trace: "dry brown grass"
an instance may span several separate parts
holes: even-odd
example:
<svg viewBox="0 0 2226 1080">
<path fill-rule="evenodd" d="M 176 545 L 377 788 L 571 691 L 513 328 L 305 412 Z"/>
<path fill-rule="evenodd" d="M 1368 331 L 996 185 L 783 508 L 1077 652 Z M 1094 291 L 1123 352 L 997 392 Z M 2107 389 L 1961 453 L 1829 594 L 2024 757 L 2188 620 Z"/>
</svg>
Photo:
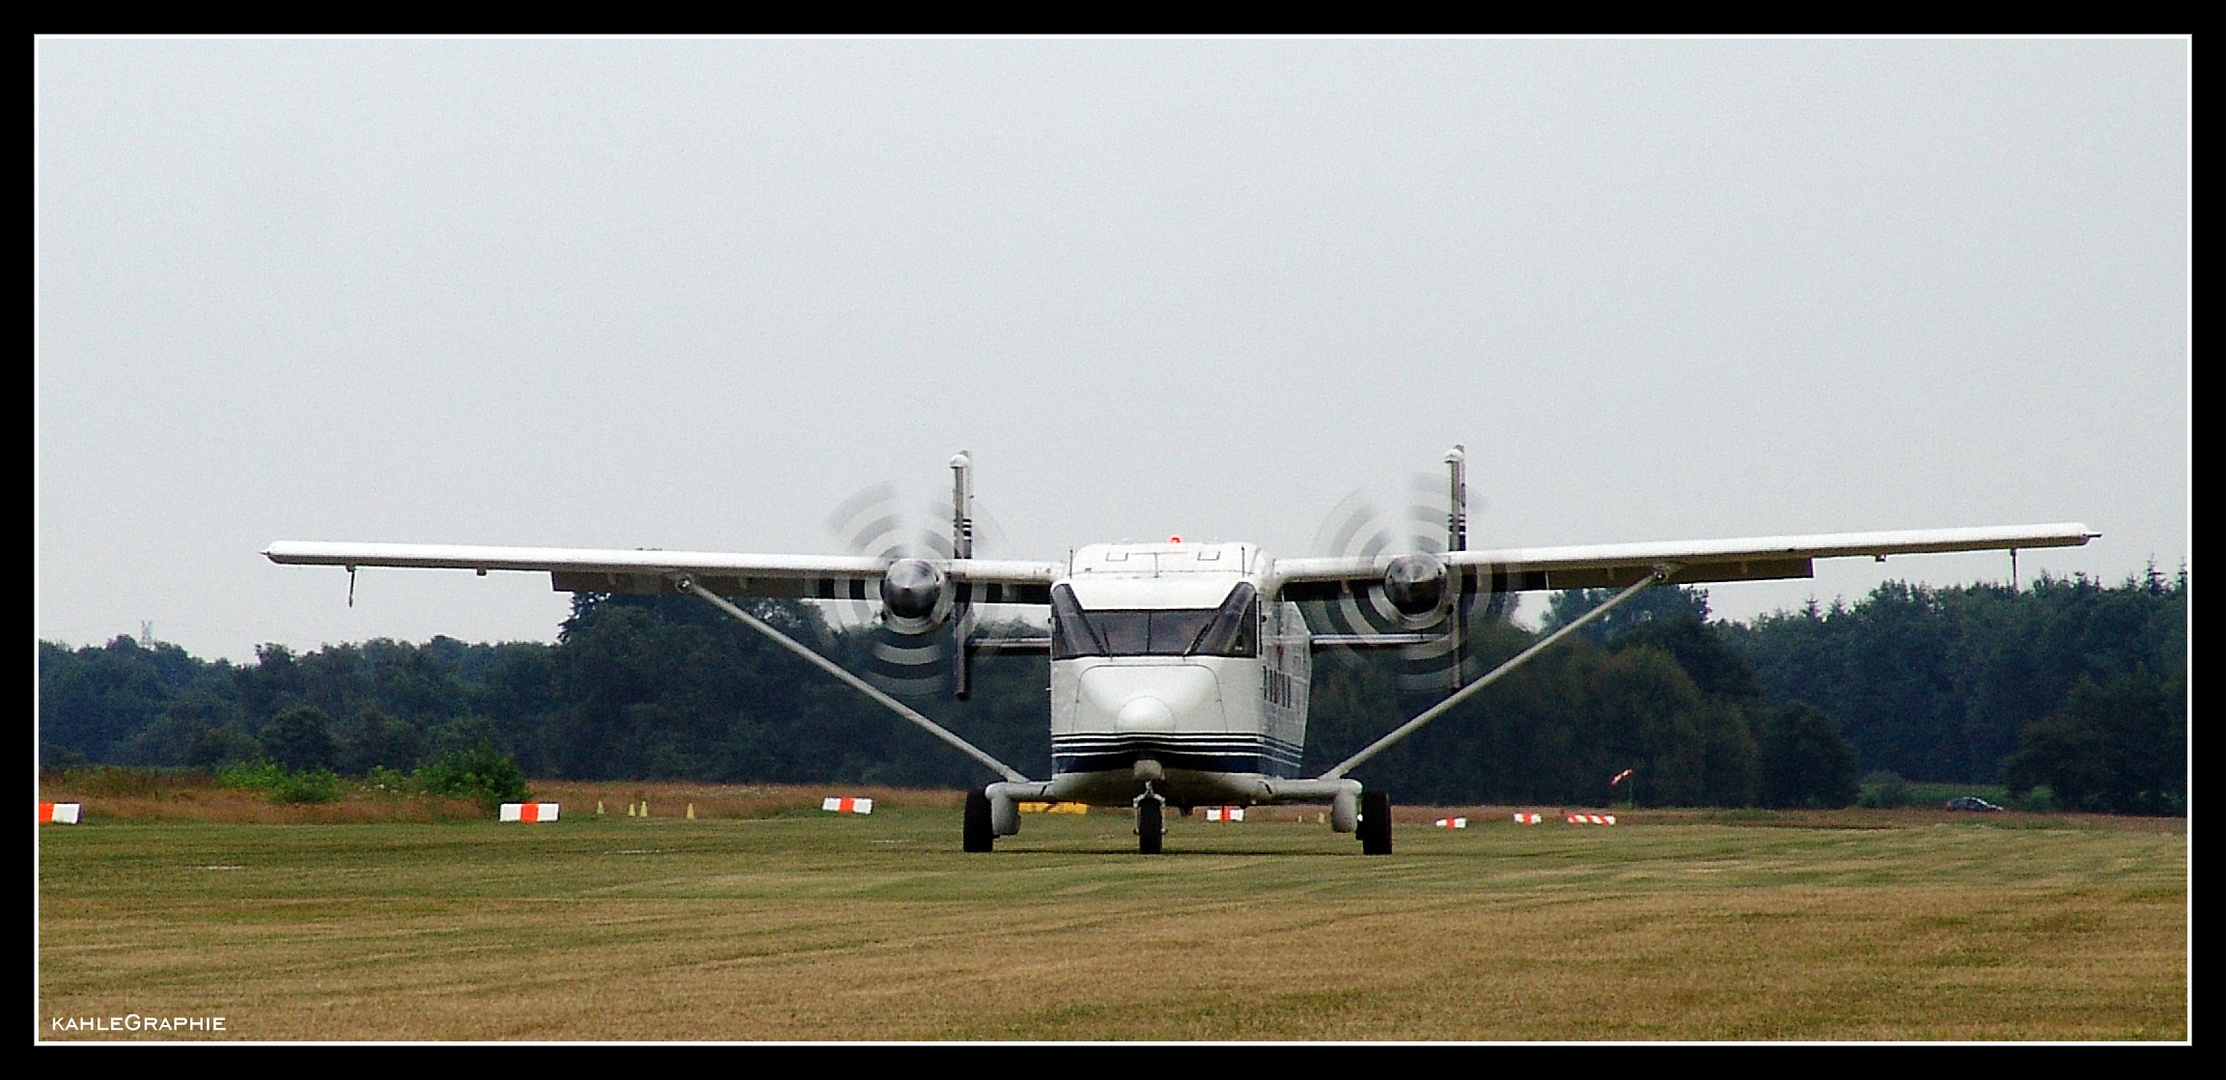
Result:
<svg viewBox="0 0 2226 1080">
<path fill-rule="evenodd" d="M 95 816 L 128 821 L 190 821 L 255 824 L 353 824 L 387 822 L 430 822 L 471 820 L 492 816 L 484 806 L 467 799 L 416 797 L 352 797 L 321 804 L 274 803 L 262 793 L 211 788 L 198 791 L 184 791 L 159 797 L 44 800 L 49 801 L 85 801 L 88 822 Z"/>
<path fill-rule="evenodd" d="M 2184 1039 L 2182 924 L 2175 906 L 2114 897 L 1784 889 L 1739 896 L 1661 895 L 1561 903 L 1317 900 L 1308 904 L 1137 900 L 1000 907 L 879 901 L 393 904 L 196 905 L 183 922 L 108 956 L 116 985 L 53 1004 L 50 1015 L 120 1015 L 159 1000 L 165 1012 L 228 1015 L 238 1037 L 257 1039 L 1369 1039 Z M 86 911 L 50 924 L 57 935 L 73 932 Z"/>
<path fill-rule="evenodd" d="M 168 782 L 152 793 L 131 795 L 90 794 L 65 782 L 41 781 L 40 802 L 81 802 L 86 823 L 104 819 L 139 822 L 178 821 L 254 824 L 320 824 L 461 821 L 493 816 L 483 805 L 464 799 L 356 792 L 330 803 L 276 803 L 263 793 L 216 787 L 206 776 Z"/>
<path fill-rule="evenodd" d="M 606 815 L 624 815 L 628 804 L 647 801 L 652 817 L 680 817 L 693 804 L 698 818 L 764 818 L 787 812 L 817 810 L 825 796 L 872 797 L 877 809 L 914 808 L 954 810 L 962 806 L 966 793 L 954 790 L 919 790 L 860 785 L 709 784 L 678 781 L 621 781 L 617 782 L 542 780 L 530 785 L 536 799 L 560 802 L 566 814 L 592 814 L 598 802 L 604 806 Z"/>
<path fill-rule="evenodd" d="M 346 784 L 341 800 L 325 804 L 275 804 L 259 793 L 219 788 L 208 774 L 102 770 L 43 775 L 38 799 L 85 803 L 87 817 L 140 821 L 170 820 L 270 824 L 452 821 L 492 817 L 492 812 L 468 800 L 408 796 Z M 1553 823 L 1565 812 L 1613 813 L 1624 826 L 1720 823 L 1768 827 L 1843 829 L 1908 828 L 1947 824 L 1982 824 L 2011 828 L 2088 828 L 2124 831 L 2185 832 L 2186 819 L 2008 812 L 1979 815 L 1929 808 L 1807 810 L 1635 809 L 1536 805 L 1396 806 L 1393 820 L 1403 825 L 1425 826 L 1439 817 L 1467 816 L 1474 825 L 1506 822 L 1517 811 L 1540 813 Z M 599 802 L 607 815 L 625 816 L 627 805 L 647 801 L 653 817 L 682 817 L 691 804 L 703 819 L 754 819 L 817 809 L 825 796 L 871 797 L 878 808 L 956 810 L 963 804 L 964 792 L 840 784 L 723 784 L 682 781 L 594 781 L 538 780 L 529 783 L 534 800 L 559 802 L 568 816 L 592 815 Z M 1308 805 L 1251 808 L 1247 816 L 1256 821 L 1314 822 L 1326 808 Z"/>
<path fill-rule="evenodd" d="M 2010 811 L 1980 814 L 1929 807 L 1768 810 L 1759 809 L 1590 807 L 1592 806 L 1524 805 L 1393 806 L 1394 823 L 1424 827 L 1439 818 L 1467 817 L 1473 826 L 1511 822 L 1513 813 L 1540 813 L 1548 823 L 1559 822 L 1565 813 L 1614 814 L 1620 826 L 1723 824 L 1751 827 L 1839 829 L 1917 828 L 1945 824 L 1984 825 L 2001 828 L 2069 828 L 2135 832 L 2185 833 L 2186 817 L 2144 817 L 2075 813 L 2037 813 Z M 1321 806 L 1254 807 L 1246 812 L 1249 819 L 1267 821 L 1313 822 L 1324 810 Z"/>
<path fill-rule="evenodd" d="M 1652 821 L 1615 829 L 1487 824 L 1461 832 L 1408 827 L 1395 857 L 1369 860 L 1312 825 L 1178 823 L 1165 857 L 1136 857 L 1125 816 L 1034 817 L 993 856 L 960 855 L 952 809 L 890 805 L 869 818 L 783 813 L 753 820 L 596 819 L 545 826 L 372 825 L 310 830 L 177 823 L 42 831 L 38 1016 L 225 1015 L 235 1039 L 1242 1040 L 2186 1040 L 2189 973 L 2185 833 L 2086 827 L 2007 828 L 1970 816 L 1908 828 L 1753 828 Z"/>
<path fill-rule="evenodd" d="M 82 803 L 86 820 L 231 822 L 249 824 L 319 824 L 458 821 L 493 818 L 494 812 L 473 800 L 409 795 L 345 783 L 341 799 L 328 803 L 276 803 L 262 793 L 218 787 L 213 777 L 199 773 L 85 773 L 50 774 L 41 779 L 38 801 Z M 699 818 L 764 818 L 787 812 L 816 810 L 826 794 L 875 798 L 877 807 L 955 809 L 963 803 L 963 791 L 917 790 L 857 785 L 730 785 L 683 782 L 595 782 L 546 780 L 528 784 L 534 800 L 559 802 L 567 815 L 591 815 L 600 801 L 607 815 L 625 816 L 627 804 L 646 800 L 654 817 L 680 817 L 691 804 Z"/>
</svg>

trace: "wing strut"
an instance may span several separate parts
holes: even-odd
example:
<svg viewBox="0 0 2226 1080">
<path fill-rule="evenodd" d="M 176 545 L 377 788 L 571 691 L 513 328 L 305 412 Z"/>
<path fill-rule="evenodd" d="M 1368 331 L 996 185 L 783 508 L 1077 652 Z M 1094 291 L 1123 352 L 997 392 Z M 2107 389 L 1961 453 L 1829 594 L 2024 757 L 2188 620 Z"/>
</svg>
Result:
<svg viewBox="0 0 2226 1080">
<path fill-rule="evenodd" d="M 1321 775 L 1319 780 L 1336 780 L 1389 746 L 1442 715 L 1503 675 L 1520 666 L 1561 639 L 1649 587 L 1665 580 L 1675 568 L 1665 564 L 1656 564 L 1650 574 L 1609 600 L 1530 647 Z"/>
<path fill-rule="evenodd" d="M 679 576 L 673 581 L 681 590 L 701 597 L 784 647 L 839 678 L 850 685 L 1015 783 L 1029 783 L 1029 778 L 936 723 L 921 713 L 903 704 L 773 627 L 705 588 L 688 576 Z"/>
</svg>

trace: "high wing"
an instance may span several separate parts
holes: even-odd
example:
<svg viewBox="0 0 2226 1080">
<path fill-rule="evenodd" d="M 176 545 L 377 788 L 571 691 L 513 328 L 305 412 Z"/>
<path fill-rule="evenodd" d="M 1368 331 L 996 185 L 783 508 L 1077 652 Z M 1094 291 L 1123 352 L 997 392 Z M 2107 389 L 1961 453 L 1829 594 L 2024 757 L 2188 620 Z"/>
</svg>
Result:
<svg viewBox="0 0 2226 1080">
<path fill-rule="evenodd" d="M 718 595 L 863 600 L 878 598 L 878 584 L 891 560 L 864 556 L 816 556 L 652 550 L 612 550 L 327 542 L 275 541 L 262 554 L 278 564 L 468 569 L 483 574 L 495 570 L 548 572 L 555 591 L 678 594 L 678 579 L 686 577 Z M 1049 586 L 1060 570 L 1059 563 L 1010 560 L 928 559 L 979 603 L 1049 603 Z"/>
<path fill-rule="evenodd" d="M 1454 551 L 1436 555 L 1447 567 L 1461 569 L 1465 591 L 1519 591 L 1627 587 L 1649 576 L 1658 565 L 1673 568 L 1666 581 L 1676 584 L 1813 577 L 1813 559 L 1867 555 L 1882 561 L 1888 555 L 2079 546 L 2100 535 L 2079 523 L 2049 524 L 1578 546 Z M 1368 557 L 1279 559 L 1274 566 L 1283 599 L 1324 600 L 1382 585 L 1384 573 L 1399 552 Z"/>
</svg>

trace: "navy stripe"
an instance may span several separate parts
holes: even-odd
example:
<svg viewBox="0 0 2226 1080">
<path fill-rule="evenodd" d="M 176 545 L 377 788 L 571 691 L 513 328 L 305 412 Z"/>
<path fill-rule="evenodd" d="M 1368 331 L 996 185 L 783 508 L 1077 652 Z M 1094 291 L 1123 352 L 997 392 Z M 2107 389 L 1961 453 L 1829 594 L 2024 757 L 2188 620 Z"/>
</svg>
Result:
<svg viewBox="0 0 2226 1080">
<path fill-rule="evenodd" d="M 1302 763 L 1303 747 L 1258 735 L 1146 733 L 1094 733 L 1053 737 L 1054 772 L 1094 772 L 1129 770 L 1139 758 L 1152 757 L 1166 767 L 1201 771 L 1259 773 L 1281 778 L 1296 775 Z"/>
<path fill-rule="evenodd" d="M 1140 733 L 1117 734 L 1078 734 L 1053 736 L 1053 746 L 1105 745 L 1110 746 L 1145 744 L 1190 747 L 1226 746 L 1231 747 L 1288 746 L 1296 748 L 1297 744 L 1283 739 L 1261 736 L 1229 735 L 1197 736 L 1181 736 L 1163 733 Z"/>
<path fill-rule="evenodd" d="M 1129 772 L 1140 757 L 1151 756 L 1167 768 L 1199 771 L 1233 773 L 1270 773 L 1272 763 L 1252 755 L 1210 755 L 1181 753 L 1125 751 L 1114 753 L 1067 757 L 1053 755 L 1053 773 L 1104 772 L 1108 771 Z"/>
<path fill-rule="evenodd" d="M 1243 732 L 1151 732 L 1143 731 L 1121 732 L 1093 731 L 1053 735 L 1054 741 L 1083 740 L 1186 742 L 1232 742 L 1255 743 L 1271 741 L 1283 741 L 1265 733 Z"/>
</svg>

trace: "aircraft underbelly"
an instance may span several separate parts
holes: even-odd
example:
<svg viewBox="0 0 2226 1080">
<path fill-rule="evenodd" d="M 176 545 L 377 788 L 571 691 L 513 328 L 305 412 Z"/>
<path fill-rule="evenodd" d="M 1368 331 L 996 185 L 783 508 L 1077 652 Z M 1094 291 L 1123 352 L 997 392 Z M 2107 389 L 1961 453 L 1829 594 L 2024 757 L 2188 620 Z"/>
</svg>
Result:
<svg viewBox="0 0 2226 1080">
<path fill-rule="evenodd" d="M 1248 805 L 1262 798 L 1265 777 L 1257 772 L 1235 773 L 1166 768 L 1163 778 L 1152 783 L 1153 792 L 1178 805 Z M 1130 768 L 1083 772 L 1056 771 L 1051 786 L 1060 800 L 1107 806 L 1127 806 L 1144 791 L 1144 784 Z"/>
</svg>

